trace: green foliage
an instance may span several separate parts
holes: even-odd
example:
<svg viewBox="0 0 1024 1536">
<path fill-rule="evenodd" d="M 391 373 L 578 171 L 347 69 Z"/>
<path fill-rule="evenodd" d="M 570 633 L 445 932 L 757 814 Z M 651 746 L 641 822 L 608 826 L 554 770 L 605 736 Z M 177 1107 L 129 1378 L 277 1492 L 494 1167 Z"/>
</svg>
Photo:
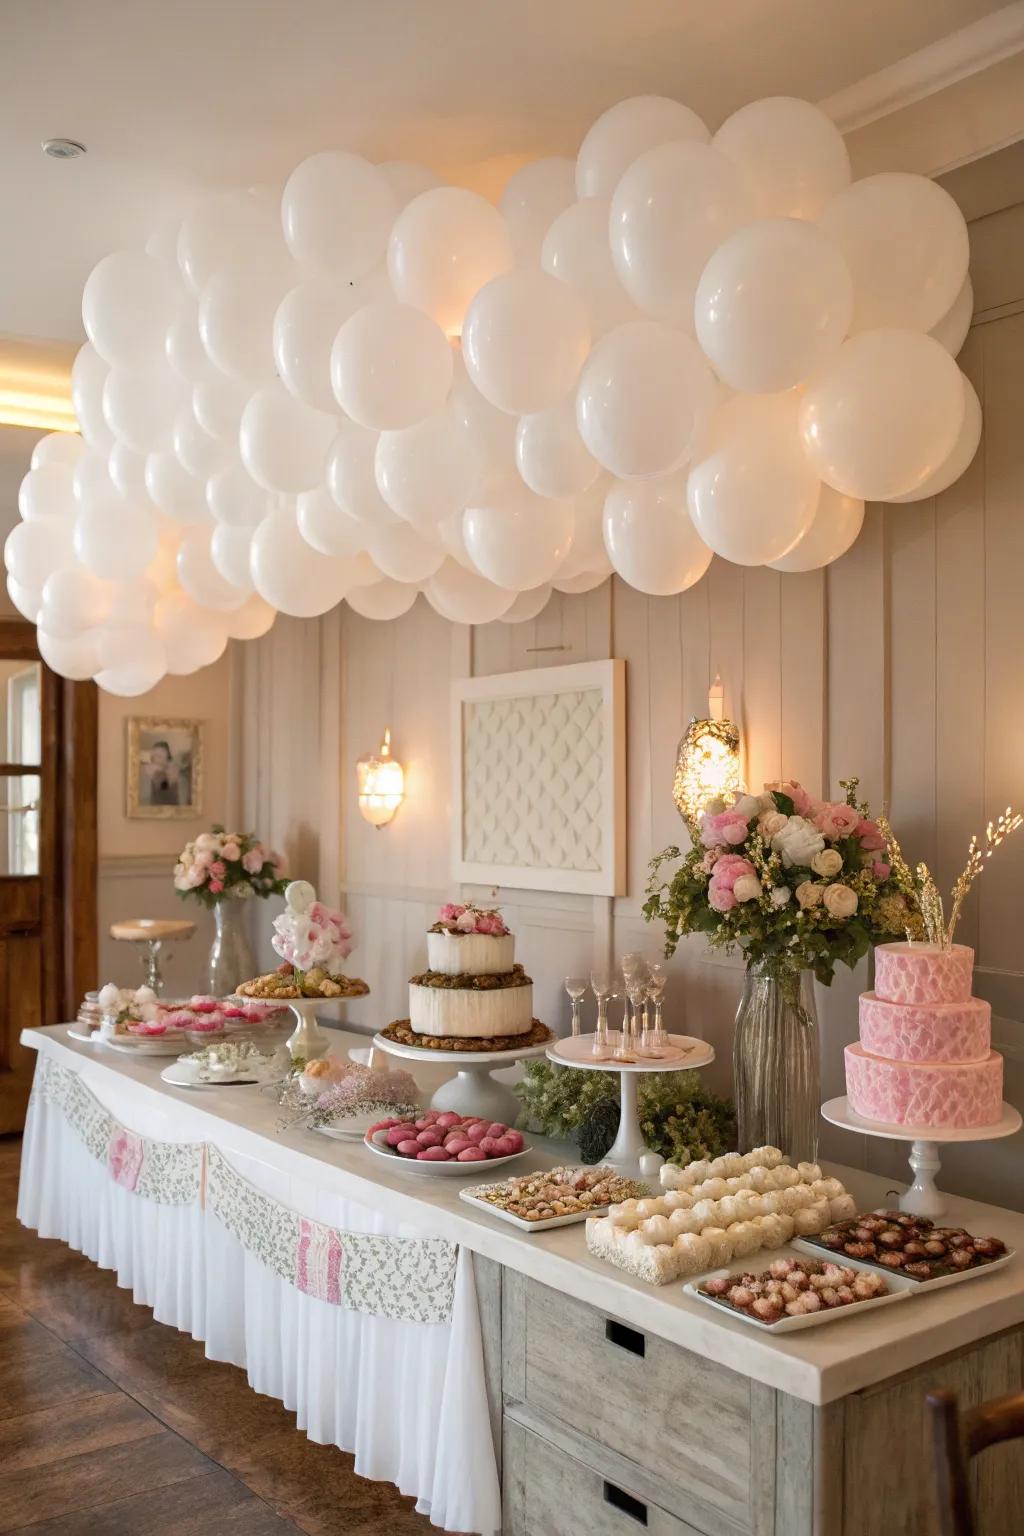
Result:
<svg viewBox="0 0 1024 1536">
<path fill-rule="evenodd" d="M 617 1134 L 621 1116 L 618 1103 L 613 1098 L 607 1098 L 595 1105 L 578 1126 L 577 1137 L 581 1157 L 584 1162 L 591 1165 L 599 1163 L 612 1145 Z"/>
<path fill-rule="evenodd" d="M 735 1108 L 730 1100 L 717 1096 L 704 1087 L 697 1072 L 682 1073 L 651 1073 L 640 1078 L 638 1097 L 641 1127 L 648 1145 L 669 1160 L 683 1165 L 695 1158 L 714 1157 L 736 1146 Z M 608 1106 L 618 1109 L 619 1079 L 618 1074 L 577 1070 L 542 1061 L 526 1063 L 524 1079 L 515 1088 L 525 1108 L 519 1122 L 525 1128 L 558 1139 L 576 1140 L 584 1153 L 584 1139 L 590 1152 L 610 1122 Z M 607 1151 L 613 1133 L 599 1155 Z"/>
</svg>

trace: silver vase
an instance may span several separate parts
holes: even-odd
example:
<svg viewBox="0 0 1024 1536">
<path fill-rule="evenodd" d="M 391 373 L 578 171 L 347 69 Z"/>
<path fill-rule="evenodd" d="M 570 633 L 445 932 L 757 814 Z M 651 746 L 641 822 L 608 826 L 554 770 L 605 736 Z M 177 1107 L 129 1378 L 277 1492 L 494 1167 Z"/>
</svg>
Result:
<svg viewBox="0 0 1024 1536">
<path fill-rule="evenodd" d="M 255 973 L 255 962 L 249 942 L 244 917 L 247 903 L 229 897 L 217 903 L 214 909 L 216 932 L 209 956 L 208 993 L 215 997 L 223 997 L 234 993 L 240 983 L 252 978 Z"/>
<path fill-rule="evenodd" d="M 766 1145 L 779 1147 L 795 1161 L 816 1161 L 820 1107 L 820 1045 L 811 971 L 777 974 L 763 962 L 748 966 L 742 998 L 736 1016 L 733 1052 L 734 1090 L 737 1109 L 739 1151 Z"/>
</svg>

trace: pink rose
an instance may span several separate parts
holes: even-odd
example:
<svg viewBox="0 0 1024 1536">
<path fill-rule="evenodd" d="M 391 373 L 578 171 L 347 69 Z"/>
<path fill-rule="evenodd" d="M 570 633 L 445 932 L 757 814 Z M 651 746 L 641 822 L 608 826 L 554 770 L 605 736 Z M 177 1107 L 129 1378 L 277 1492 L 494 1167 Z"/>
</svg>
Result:
<svg viewBox="0 0 1024 1536">
<path fill-rule="evenodd" d="M 217 879 L 211 879 L 209 883 L 210 891 L 215 894 L 221 893 L 224 889 L 224 881 Z"/>
<path fill-rule="evenodd" d="M 799 816 L 807 816 L 811 808 L 811 797 L 805 788 L 797 781 L 774 781 L 765 785 L 766 791 L 776 791 L 786 795 L 793 801 L 794 813 Z"/>
<path fill-rule="evenodd" d="M 206 870 L 213 862 L 213 855 L 211 851 L 207 850 L 200 850 L 196 855 L 192 866 L 193 870 Z"/>
<path fill-rule="evenodd" d="M 720 850 L 716 848 L 712 848 L 705 852 L 700 862 L 699 868 L 706 874 L 710 874 L 714 868 L 716 863 L 720 857 Z"/>
<path fill-rule="evenodd" d="M 836 841 L 854 834 L 857 830 L 861 817 L 855 808 L 843 803 L 827 803 L 814 817 L 814 825 L 821 834 L 830 841 Z"/>
<path fill-rule="evenodd" d="M 869 819 L 861 819 L 856 828 L 856 834 L 864 851 L 869 852 L 880 852 L 886 849 L 886 842 L 877 823 Z"/>
<path fill-rule="evenodd" d="M 709 888 L 708 898 L 710 906 L 717 912 L 724 913 L 736 907 L 737 900 L 731 889 L 717 886 L 713 881 Z"/>
<path fill-rule="evenodd" d="M 259 874 L 265 861 L 265 857 L 262 848 L 252 848 L 242 856 L 242 866 L 247 873 L 254 876 Z"/>
<path fill-rule="evenodd" d="M 752 875 L 756 873 L 753 863 L 741 856 L 734 854 L 722 854 L 717 861 L 711 879 L 712 886 L 731 891 L 737 879 L 744 875 Z"/>
<path fill-rule="evenodd" d="M 746 840 L 749 830 L 748 819 L 734 810 L 728 809 L 717 814 L 705 813 L 701 819 L 701 840 L 705 847 L 740 844 Z"/>
<path fill-rule="evenodd" d="M 891 866 L 887 863 L 881 860 L 873 860 L 872 869 L 874 877 L 879 883 L 883 883 L 888 879 L 891 872 Z"/>
<path fill-rule="evenodd" d="M 443 922 L 455 922 L 465 909 L 463 905 L 449 903 L 442 906 L 439 915 L 439 919 Z"/>
<path fill-rule="evenodd" d="M 218 880 L 223 880 L 227 872 L 226 865 L 222 860 L 218 859 L 210 865 L 210 872 L 213 877 Z"/>
</svg>

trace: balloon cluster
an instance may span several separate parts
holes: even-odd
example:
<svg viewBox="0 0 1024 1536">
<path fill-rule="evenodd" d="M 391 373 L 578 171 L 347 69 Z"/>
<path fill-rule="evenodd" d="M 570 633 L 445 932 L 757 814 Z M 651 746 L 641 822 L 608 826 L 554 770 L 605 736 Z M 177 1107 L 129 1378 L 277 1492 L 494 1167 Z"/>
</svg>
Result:
<svg viewBox="0 0 1024 1536">
<path fill-rule="evenodd" d="M 837 559 L 859 534 L 866 499 L 905 502 L 944 490 L 968 465 L 981 435 L 978 397 L 955 363 L 972 311 L 966 223 L 950 196 L 925 177 L 881 173 L 853 183 L 843 138 L 822 111 L 801 100 L 774 97 L 742 107 L 713 135 L 689 108 L 671 99 L 641 96 L 613 106 L 587 132 L 577 159 L 542 158 L 512 176 L 498 207 L 408 161 L 376 165 L 343 150 L 315 154 L 295 168 L 282 193 L 244 189 L 207 200 L 179 224 L 98 262 L 83 290 L 86 342 L 74 363 L 72 393 L 83 437 L 49 436 L 36 447 L 5 556 L 14 603 L 38 624 L 41 653 L 57 671 L 129 695 L 214 661 L 230 638 L 264 634 L 278 612 L 313 617 L 345 599 L 361 615 L 386 620 L 407 611 L 421 589 L 437 612 L 460 623 L 532 619 L 555 589 L 585 592 L 614 572 L 643 593 L 677 594 L 699 580 L 715 553 L 732 562 L 803 572 Z"/>
</svg>

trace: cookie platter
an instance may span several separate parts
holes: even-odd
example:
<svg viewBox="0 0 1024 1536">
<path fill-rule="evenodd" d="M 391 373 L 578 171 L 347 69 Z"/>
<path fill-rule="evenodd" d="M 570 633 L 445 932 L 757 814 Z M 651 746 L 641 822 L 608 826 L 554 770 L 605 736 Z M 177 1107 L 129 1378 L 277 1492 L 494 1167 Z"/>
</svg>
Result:
<svg viewBox="0 0 1024 1536">
<path fill-rule="evenodd" d="M 650 1186 L 622 1178 L 612 1168 L 567 1166 L 532 1174 L 513 1176 L 499 1183 L 491 1183 L 460 1191 L 460 1200 L 525 1232 L 533 1233 L 578 1223 L 588 1218 L 605 1214 L 613 1202 L 650 1194 Z"/>
<path fill-rule="evenodd" d="M 912 1291 L 929 1291 L 977 1277 L 993 1269 L 1003 1267 L 1015 1257 L 1015 1250 L 1007 1249 L 1000 1239 L 974 1236 L 961 1228 L 950 1227 L 904 1211 L 874 1211 L 855 1216 L 794 1241 L 793 1247 L 820 1258 L 826 1255 L 841 1263 L 859 1263 L 876 1272 L 906 1280 Z"/>
<path fill-rule="evenodd" d="M 735 1261 L 729 1266 L 706 1273 L 686 1283 L 683 1288 L 686 1295 L 764 1332 L 778 1334 L 797 1331 L 861 1314 L 865 1311 L 907 1300 L 914 1292 L 914 1282 L 900 1275 L 881 1275 L 873 1267 L 851 1259 L 834 1262 L 835 1256 L 808 1259 L 779 1255 L 770 1266 L 763 1263 L 756 1271 L 742 1260 Z M 772 1321 L 765 1321 L 752 1310 L 754 1292 L 742 1281 L 753 1281 L 755 1286 L 774 1282 L 781 1287 L 796 1271 L 806 1273 L 808 1282 L 803 1291 L 821 1297 L 829 1280 L 834 1283 L 826 1289 L 833 1293 L 839 1283 L 852 1292 L 846 1303 L 819 1303 L 817 1309 L 779 1317 Z M 740 1291 L 752 1299 L 746 1306 L 736 1304 L 728 1298 Z M 836 1281 L 833 1270 L 839 1271 L 852 1281 Z M 821 1290 L 814 1290 L 815 1280 L 822 1286 Z M 713 1294 L 720 1285 L 722 1294 Z"/>
</svg>

